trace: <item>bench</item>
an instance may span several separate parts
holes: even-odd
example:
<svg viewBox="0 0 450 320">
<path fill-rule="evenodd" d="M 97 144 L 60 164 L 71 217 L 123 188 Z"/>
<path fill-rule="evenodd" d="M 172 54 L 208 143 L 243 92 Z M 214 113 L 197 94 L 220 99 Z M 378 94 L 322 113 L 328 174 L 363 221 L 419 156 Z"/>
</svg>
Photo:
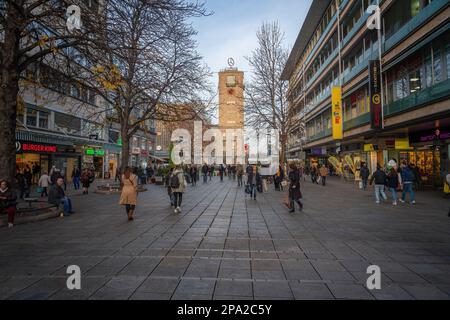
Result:
<svg viewBox="0 0 450 320">
<path fill-rule="evenodd" d="M 38 198 L 24 198 L 23 200 L 28 203 L 30 208 L 31 208 L 31 204 L 36 202 L 40 202 L 38 200 Z"/>
</svg>

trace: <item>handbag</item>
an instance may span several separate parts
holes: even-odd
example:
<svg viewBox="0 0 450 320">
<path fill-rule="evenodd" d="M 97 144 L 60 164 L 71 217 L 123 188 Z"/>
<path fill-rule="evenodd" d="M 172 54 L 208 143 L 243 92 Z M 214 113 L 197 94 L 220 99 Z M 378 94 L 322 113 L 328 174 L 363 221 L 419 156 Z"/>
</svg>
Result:
<svg viewBox="0 0 450 320">
<path fill-rule="evenodd" d="M 44 188 L 42 187 L 37 187 L 36 192 L 38 193 L 42 193 L 44 190 Z"/>
<path fill-rule="evenodd" d="M 285 187 L 287 186 L 288 182 L 285 180 L 284 179 L 281 183 L 282 186 Z"/>
</svg>

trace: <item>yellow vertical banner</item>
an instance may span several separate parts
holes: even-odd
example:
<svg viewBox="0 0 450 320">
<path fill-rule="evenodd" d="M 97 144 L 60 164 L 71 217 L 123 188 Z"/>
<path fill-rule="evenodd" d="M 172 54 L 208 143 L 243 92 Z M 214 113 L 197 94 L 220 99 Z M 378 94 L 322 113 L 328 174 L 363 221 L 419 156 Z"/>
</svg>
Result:
<svg viewBox="0 0 450 320">
<path fill-rule="evenodd" d="M 341 87 L 333 87 L 332 90 L 332 128 L 333 138 L 334 140 L 338 140 L 343 139 L 343 115 L 342 106 L 341 91 Z"/>
</svg>

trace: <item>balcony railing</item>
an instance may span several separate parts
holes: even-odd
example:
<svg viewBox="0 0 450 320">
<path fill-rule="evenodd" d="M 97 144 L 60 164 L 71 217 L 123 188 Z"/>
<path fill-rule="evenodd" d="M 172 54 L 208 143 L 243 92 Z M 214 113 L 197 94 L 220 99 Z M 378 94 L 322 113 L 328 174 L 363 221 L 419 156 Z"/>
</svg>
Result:
<svg viewBox="0 0 450 320">
<path fill-rule="evenodd" d="M 357 117 L 346 121 L 344 121 L 344 130 L 350 130 L 350 129 L 364 125 L 365 125 L 370 122 L 370 112 L 368 112 Z"/>
<path fill-rule="evenodd" d="M 449 5 L 449 0 L 434 0 L 424 8 L 413 18 L 390 37 L 389 39 L 385 40 L 382 46 L 384 52 L 389 50 L 402 41 L 406 37 L 424 23 L 432 16 L 443 8 Z"/>
<path fill-rule="evenodd" d="M 331 136 L 332 132 L 332 129 L 330 128 L 328 128 L 312 136 L 310 136 L 307 138 L 307 142 L 312 142 L 326 137 Z"/>
<path fill-rule="evenodd" d="M 385 106 L 384 114 L 387 116 L 394 115 L 425 104 L 450 96 L 450 79 L 446 80 L 438 83 L 433 86 L 424 89 L 416 92 L 405 98 L 392 102 Z"/>
</svg>

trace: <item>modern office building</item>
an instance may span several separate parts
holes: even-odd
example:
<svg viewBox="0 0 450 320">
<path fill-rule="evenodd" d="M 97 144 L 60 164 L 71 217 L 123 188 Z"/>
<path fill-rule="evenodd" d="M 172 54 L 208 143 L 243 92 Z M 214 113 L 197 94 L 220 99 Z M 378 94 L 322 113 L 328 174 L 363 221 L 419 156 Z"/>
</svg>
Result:
<svg viewBox="0 0 450 320">
<path fill-rule="evenodd" d="M 351 175 L 357 175 L 360 162 L 365 161 L 373 171 L 377 163 L 384 166 L 389 159 L 404 160 L 414 163 L 419 167 L 424 186 L 437 187 L 442 186 L 442 179 L 449 172 L 450 126 L 450 0 L 314 0 L 291 53 L 283 74 L 283 79 L 290 81 L 289 94 L 290 108 L 294 108 L 297 116 L 305 122 L 306 136 L 292 135 L 289 144 L 289 156 L 295 159 L 300 151 L 306 151 L 306 163 L 325 163 L 330 155 L 342 160 L 349 155 L 357 168 Z M 373 129 L 373 114 L 369 80 L 369 61 L 380 59 L 382 95 L 382 129 Z M 332 90 L 334 86 L 341 87 L 341 97 L 343 121 L 343 139 L 332 139 Z M 368 18 L 374 17 L 374 11 L 366 10 L 372 5 L 379 5 L 381 16 L 381 31 L 367 27 Z"/>
</svg>

